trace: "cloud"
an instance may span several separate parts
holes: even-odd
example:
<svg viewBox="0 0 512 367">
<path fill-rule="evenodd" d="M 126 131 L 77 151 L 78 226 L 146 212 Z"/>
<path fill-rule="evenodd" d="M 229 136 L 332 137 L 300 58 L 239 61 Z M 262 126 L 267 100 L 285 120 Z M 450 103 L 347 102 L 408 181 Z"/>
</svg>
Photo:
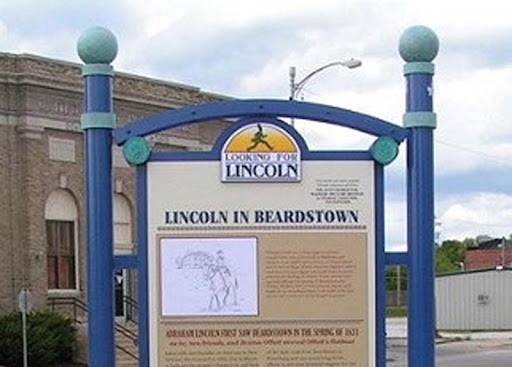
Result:
<svg viewBox="0 0 512 367">
<path fill-rule="evenodd" d="M 182 33 L 174 35 L 175 39 L 170 41 L 165 35 L 154 38 L 153 46 L 148 48 L 142 56 L 152 58 L 151 68 L 160 71 L 167 69 L 166 73 L 177 75 L 186 80 L 192 80 L 195 84 L 199 83 L 208 90 L 213 90 L 223 93 L 236 91 L 239 80 L 252 70 L 261 68 L 267 60 L 269 54 L 276 54 L 289 41 L 298 41 L 292 32 L 285 30 L 279 31 L 268 25 L 264 27 L 233 29 L 210 29 L 199 26 L 189 34 Z M 188 44 L 182 43 L 186 39 Z"/>
<path fill-rule="evenodd" d="M 385 204 L 385 239 L 386 251 L 407 251 L 407 225 L 406 221 L 407 215 L 405 201 L 395 200 L 387 200 Z"/>
<path fill-rule="evenodd" d="M 337 1 L 329 0 L 287 2 L 271 0 L 252 2 L 221 0 L 212 3 L 201 0 L 139 0 L 89 1 L 86 8 L 82 2 L 54 0 L 5 0 L 0 3 L 0 50 L 21 53 L 27 52 L 79 62 L 74 49 L 80 32 L 92 25 L 102 25 L 110 28 L 118 37 L 119 53 L 114 65 L 119 70 L 199 86 L 204 90 L 243 98 L 266 97 L 286 99 L 289 95 L 289 66 L 296 66 L 298 79 L 328 62 L 352 57 L 361 58 L 363 67 L 353 70 L 333 68 L 313 77 L 304 88 L 304 100 L 334 105 L 372 115 L 400 125 L 405 107 L 405 82 L 402 72 L 403 62 L 397 52 L 400 35 L 406 27 L 416 24 L 426 24 L 440 36 L 440 50 L 436 63 L 434 104 L 439 126 L 434 132 L 437 203 L 441 214 L 448 213 L 447 220 L 462 210 L 470 211 L 482 196 L 491 200 L 492 190 L 507 198 L 512 191 L 506 183 L 512 181 L 510 170 L 512 151 L 512 113 L 510 81 L 512 77 L 512 9 L 495 0 L 464 3 L 465 10 L 461 13 L 459 2 L 390 0 L 384 1 L 356 0 Z M 297 128 L 305 137 L 312 149 L 366 149 L 375 138 L 341 128 L 297 120 Z M 394 246 L 403 241 L 402 209 L 405 191 L 405 150 L 402 145 L 400 156 L 386 171 L 387 191 L 390 197 L 390 243 Z M 442 223 L 448 235 L 463 236 L 472 228 Z M 462 209 L 447 209 L 456 204 L 462 205 Z"/>
<path fill-rule="evenodd" d="M 3 24 L 0 40 L 0 50 L 18 53 L 29 53 L 57 58 L 79 62 L 75 52 L 77 39 L 83 30 L 92 26 L 104 26 L 110 28 L 117 36 L 124 31 L 125 24 L 129 24 L 129 19 L 124 11 L 123 0 L 103 1 L 97 0 L 89 1 L 86 7 L 83 2 L 50 0 L 44 2 L 25 0 L 8 0 L 0 3 L 0 24 Z"/>
<path fill-rule="evenodd" d="M 264 91 L 271 94 L 275 93 L 274 84 L 263 86 L 258 90 L 245 90 L 247 78 L 260 79 L 262 73 L 272 76 L 271 80 L 277 80 L 287 76 L 288 66 L 294 64 L 307 70 L 309 65 L 318 66 L 317 62 L 330 61 L 344 57 L 363 44 L 357 37 L 359 27 L 355 26 L 354 14 L 362 15 L 363 9 L 359 6 L 357 12 L 353 11 L 356 7 L 339 6 L 336 2 L 325 1 L 325 5 L 307 2 L 274 4 L 266 8 L 260 4 L 256 7 L 258 11 L 252 12 L 252 5 L 239 3 L 224 13 L 226 2 L 216 3 L 217 12 L 212 18 L 212 9 L 199 5 L 193 12 L 185 10 L 181 6 L 176 12 L 180 15 L 172 17 L 173 21 L 163 24 L 154 14 L 146 12 L 147 18 L 141 20 L 142 28 L 159 28 L 157 32 L 151 31 L 149 36 L 138 38 L 138 45 L 143 52 L 133 53 L 128 56 L 129 64 L 141 65 L 145 62 L 145 73 L 165 75 L 201 86 L 206 89 L 228 94 L 243 95 L 250 93 L 260 94 Z M 153 20 L 157 26 L 151 27 Z M 285 78 L 283 85 L 288 84 Z"/>
<path fill-rule="evenodd" d="M 480 235 L 488 235 L 492 237 L 507 237 L 512 234 L 512 194 L 493 192 L 471 192 L 447 196 L 440 198 L 436 198 L 436 215 L 437 223 L 435 230 L 440 232 L 440 241 L 453 239 L 460 240 L 467 238 L 475 238 Z M 405 199 L 394 198 L 386 200 L 385 209 L 386 251 L 405 251 L 407 247 L 407 215 Z"/>
<path fill-rule="evenodd" d="M 329 124 L 300 120 L 295 120 L 295 127 L 305 139 L 308 145 L 311 150 L 367 150 L 371 144 L 376 138 L 354 130 Z"/>
<path fill-rule="evenodd" d="M 479 235 L 488 235 L 496 237 L 508 236 L 512 233 L 512 229 L 510 223 L 512 223 L 512 195 L 507 193 L 485 192 L 477 192 L 448 197 L 439 203 L 440 208 L 441 234 L 441 239 L 462 239 L 470 237 L 474 238 Z"/>
</svg>

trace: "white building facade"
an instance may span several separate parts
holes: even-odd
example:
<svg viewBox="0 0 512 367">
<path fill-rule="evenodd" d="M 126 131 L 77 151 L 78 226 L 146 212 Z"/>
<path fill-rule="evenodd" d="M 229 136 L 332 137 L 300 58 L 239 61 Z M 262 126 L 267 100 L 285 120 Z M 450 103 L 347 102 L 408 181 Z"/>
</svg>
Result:
<svg viewBox="0 0 512 367">
<path fill-rule="evenodd" d="M 436 278 L 436 326 L 438 330 L 512 330 L 512 269 L 491 269 L 487 270 L 442 275 Z"/>
</svg>

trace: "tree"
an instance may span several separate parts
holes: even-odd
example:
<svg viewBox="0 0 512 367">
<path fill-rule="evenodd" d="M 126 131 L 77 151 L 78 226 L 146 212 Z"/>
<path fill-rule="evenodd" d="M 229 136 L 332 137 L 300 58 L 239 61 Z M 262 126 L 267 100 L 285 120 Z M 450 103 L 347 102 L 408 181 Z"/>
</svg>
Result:
<svg viewBox="0 0 512 367">
<path fill-rule="evenodd" d="M 453 240 L 446 240 L 440 245 L 435 244 L 436 274 L 450 272 L 455 272 L 463 270 L 462 264 L 464 263 L 466 251 L 468 247 L 472 247 L 476 243 L 474 239 L 467 238 L 463 241 Z"/>
<path fill-rule="evenodd" d="M 461 267 L 453 263 L 448 256 L 446 251 L 443 251 L 442 246 L 437 246 L 436 244 L 435 255 L 436 258 L 435 265 L 436 274 L 454 272 L 460 271 Z"/>
<path fill-rule="evenodd" d="M 387 266 L 385 271 L 386 281 L 386 291 L 394 292 L 397 291 L 398 284 L 397 283 L 398 281 L 397 266 Z M 400 290 L 403 291 L 407 290 L 407 266 L 401 264 L 400 269 Z"/>
<path fill-rule="evenodd" d="M 478 246 L 477 240 L 473 238 L 467 238 L 462 241 L 462 242 L 466 248 L 466 249 L 476 247 Z"/>
</svg>

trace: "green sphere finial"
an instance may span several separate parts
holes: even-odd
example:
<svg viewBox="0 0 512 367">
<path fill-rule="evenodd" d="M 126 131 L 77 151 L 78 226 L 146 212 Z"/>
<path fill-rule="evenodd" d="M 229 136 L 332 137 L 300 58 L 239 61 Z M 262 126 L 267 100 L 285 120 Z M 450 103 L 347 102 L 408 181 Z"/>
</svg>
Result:
<svg viewBox="0 0 512 367">
<path fill-rule="evenodd" d="M 118 49 L 117 41 L 115 35 L 108 29 L 101 27 L 91 27 L 82 32 L 77 42 L 77 52 L 82 61 L 86 64 L 110 64 L 116 57 Z"/>
<path fill-rule="evenodd" d="M 399 45 L 399 52 L 404 61 L 409 62 L 431 62 L 437 55 L 439 48 L 439 40 L 433 30 L 425 26 L 419 25 L 407 28 L 401 35 Z"/>
</svg>

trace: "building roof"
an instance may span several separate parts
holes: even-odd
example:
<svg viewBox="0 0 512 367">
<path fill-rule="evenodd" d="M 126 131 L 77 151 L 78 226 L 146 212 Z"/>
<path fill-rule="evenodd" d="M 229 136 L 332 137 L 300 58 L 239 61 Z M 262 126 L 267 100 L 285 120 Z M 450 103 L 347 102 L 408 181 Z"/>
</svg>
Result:
<svg viewBox="0 0 512 367">
<path fill-rule="evenodd" d="M 496 249 L 500 249 L 503 242 L 503 238 L 498 238 L 490 240 L 479 243 L 476 247 L 468 247 L 467 250 L 470 251 L 475 250 Z M 504 239 L 506 248 L 507 247 L 512 245 L 512 241 Z"/>
<path fill-rule="evenodd" d="M 505 271 L 512 271 L 512 267 L 507 267 L 501 268 L 491 267 L 493 268 L 478 269 L 465 271 L 451 272 L 439 274 L 435 274 L 435 278 L 438 278 L 450 276 L 456 276 L 472 274 L 477 273 L 491 272 L 496 271 L 500 272 Z"/>
</svg>

